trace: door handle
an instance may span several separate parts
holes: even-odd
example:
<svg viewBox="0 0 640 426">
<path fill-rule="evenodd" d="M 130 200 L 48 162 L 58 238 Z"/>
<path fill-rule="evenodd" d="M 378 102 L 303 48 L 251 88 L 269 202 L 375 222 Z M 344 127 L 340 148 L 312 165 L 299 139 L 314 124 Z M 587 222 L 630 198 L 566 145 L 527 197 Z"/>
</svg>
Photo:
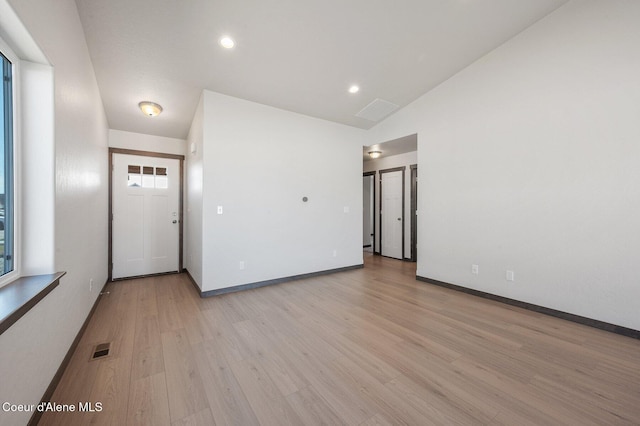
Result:
<svg viewBox="0 0 640 426">
<path fill-rule="evenodd" d="M 397 218 L 398 221 L 401 221 L 401 218 Z"/>
<path fill-rule="evenodd" d="M 173 220 L 172 223 L 175 224 L 177 223 L 177 220 Z"/>
</svg>

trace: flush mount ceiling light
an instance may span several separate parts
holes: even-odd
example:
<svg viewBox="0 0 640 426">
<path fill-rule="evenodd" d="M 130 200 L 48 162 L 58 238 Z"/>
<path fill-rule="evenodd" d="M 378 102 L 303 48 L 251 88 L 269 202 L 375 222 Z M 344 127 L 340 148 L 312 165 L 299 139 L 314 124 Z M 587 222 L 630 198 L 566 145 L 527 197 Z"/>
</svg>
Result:
<svg viewBox="0 0 640 426">
<path fill-rule="evenodd" d="M 160 114 L 163 110 L 163 108 L 158 104 L 151 102 L 147 101 L 143 101 L 138 104 L 140 109 L 143 113 L 144 114 L 151 117 L 154 117 Z"/>
<path fill-rule="evenodd" d="M 235 44 L 234 40 L 230 37 L 228 36 L 224 36 L 219 41 L 221 45 L 222 46 L 227 49 L 229 49 L 233 48 Z"/>
<path fill-rule="evenodd" d="M 357 85 L 353 85 L 349 87 L 348 92 L 352 94 L 353 94 L 357 93 L 360 89 Z"/>
<path fill-rule="evenodd" d="M 382 153 L 381 151 L 369 151 L 368 153 L 370 157 L 370 158 L 375 159 L 380 157 Z"/>
</svg>

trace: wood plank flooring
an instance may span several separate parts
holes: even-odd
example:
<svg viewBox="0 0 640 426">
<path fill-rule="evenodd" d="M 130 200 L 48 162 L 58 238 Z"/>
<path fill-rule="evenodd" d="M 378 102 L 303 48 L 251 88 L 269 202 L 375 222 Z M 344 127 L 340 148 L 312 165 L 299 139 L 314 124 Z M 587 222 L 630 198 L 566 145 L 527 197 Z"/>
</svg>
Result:
<svg viewBox="0 0 640 426">
<path fill-rule="evenodd" d="M 200 300 L 185 274 L 109 283 L 109 295 L 103 297 L 52 399 L 57 403 L 102 402 L 103 411 L 90 413 L 44 413 L 40 425 L 298 425 L 335 424 L 358 425 L 499 424 L 510 425 L 640 425 L 640 341 L 416 281 L 414 264 L 365 254 L 365 268 Z M 104 359 L 89 360 L 93 346 L 112 341 L 112 353 Z"/>
</svg>

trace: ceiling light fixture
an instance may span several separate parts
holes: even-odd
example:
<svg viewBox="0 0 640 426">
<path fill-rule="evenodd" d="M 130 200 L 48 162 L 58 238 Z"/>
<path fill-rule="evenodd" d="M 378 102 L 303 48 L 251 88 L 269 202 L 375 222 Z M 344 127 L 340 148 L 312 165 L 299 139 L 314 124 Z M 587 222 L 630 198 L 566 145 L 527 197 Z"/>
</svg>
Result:
<svg viewBox="0 0 640 426">
<path fill-rule="evenodd" d="M 381 151 L 369 151 L 368 153 L 370 157 L 370 158 L 375 159 L 380 157 L 382 153 Z"/>
<path fill-rule="evenodd" d="M 354 94 L 358 92 L 360 90 L 358 86 L 357 85 L 353 85 L 348 88 L 349 93 Z"/>
<path fill-rule="evenodd" d="M 220 41 L 221 46 L 222 46 L 227 49 L 230 49 L 234 47 L 235 43 L 233 39 L 227 36 L 225 36 L 221 38 Z"/>
<path fill-rule="evenodd" d="M 138 104 L 139 107 L 144 114 L 151 117 L 154 117 L 160 114 L 163 110 L 163 109 L 159 104 L 152 102 L 147 101 L 143 101 Z"/>
</svg>

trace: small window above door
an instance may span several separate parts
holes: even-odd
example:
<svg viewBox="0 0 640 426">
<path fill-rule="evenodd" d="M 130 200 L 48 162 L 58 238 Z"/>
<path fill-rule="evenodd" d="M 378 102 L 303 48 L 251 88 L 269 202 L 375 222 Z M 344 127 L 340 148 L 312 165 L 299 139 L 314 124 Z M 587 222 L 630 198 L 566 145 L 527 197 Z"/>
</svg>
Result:
<svg viewBox="0 0 640 426">
<path fill-rule="evenodd" d="M 130 187 L 153 188 L 160 189 L 167 189 L 169 181 L 168 180 L 167 168 L 165 167 L 142 166 L 138 165 L 128 165 L 128 179 L 127 186 Z"/>
</svg>

